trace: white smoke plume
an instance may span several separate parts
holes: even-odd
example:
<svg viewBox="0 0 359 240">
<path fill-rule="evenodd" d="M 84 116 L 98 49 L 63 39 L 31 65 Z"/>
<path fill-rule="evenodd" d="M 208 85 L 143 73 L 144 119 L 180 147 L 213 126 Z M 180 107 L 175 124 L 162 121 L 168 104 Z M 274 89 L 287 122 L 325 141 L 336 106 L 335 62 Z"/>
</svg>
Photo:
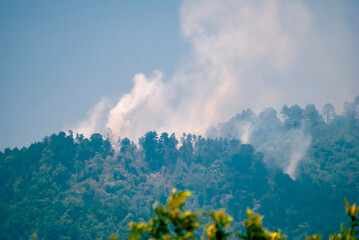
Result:
<svg viewBox="0 0 359 240">
<path fill-rule="evenodd" d="M 270 89 L 269 84 L 264 79 L 264 72 L 258 75 L 257 68 L 265 68 L 283 71 L 291 61 L 296 47 L 294 41 L 296 37 L 305 31 L 305 26 L 298 28 L 298 32 L 291 36 L 282 29 L 278 6 L 273 2 L 258 5 L 247 2 L 240 3 L 236 1 L 229 2 L 225 5 L 218 1 L 185 1 L 181 9 L 182 31 L 185 38 L 189 39 L 193 46 L 193 54 L 187 65 L 182 67 L 169 81 L 162 81 L 162 75 L 157 72 L 153 78 L 148 79 L 143 75 L 136 75 L 134 79 L 134 86 L 131 93 L 124 95 L 109 115 L 109 121 L 107 126 L 112 132 L 115 138 L 127 136 L 136 139 L 149 130 L 167 131 L 179 133 L 186 132 L 202 134 L 211 126 L 230 117 L 244 107 L 261 108 L 264 102 L 271 103 L 278 98 L 278 94 Z M 307 13 L 300 6 L 291 10 L 299 22 L 307 22 Z M 258 66 L 259 62 L 263 62 L 263 66 Z"/>
<path fill-rule="evenodd" d="M 286 136 L 289 142 L 288 143 L 290 149 L 290 153 L 289 164 L 285 170 L 285 174 L 286 172 L 294 181 L 296 178 L 296 172 L 299 162 L 304 158 L 307 151 L 311 143 L 311 137 L 307 135 L 305 135 L 302 129 L 296 129 L 298 130 L 293 130 L 289 131 L 287 135 L 292 135 L 290 136 Z"/>
<path fill-rule="evenodd" d="M 153 79 L 147 79 L 144 74 L 138 74 L 133 78 L 134 86 L 131 93 L 123 95 L 116 106 L 110 110 L 107 126 L 111 131 L 111 133 L 116 139 L 121 136 L 129 136 L 131 137 L 144 135 L 143 128 L 150 130 L 151 129 L 156 129 L 160 126 L 158 124 L 162 117 L 163 111 L 168 110 L 169 106 L 166 106 L 166 101 L 163 90 L 164 90 L 164 85 L 162 82 L 162 75 L 159 71 L 154 74 Z"/>
<path fill-rule="evenodd" d="M 240 132 L 242 133 L 239 139 L 240 139 L 241 143 L 246 144 L 250 143 L 251 128 L 252 126 L 250 122 L 247 122 L 242 125 L 238 126 L 240 128 Z"/>
<path fill-rule="evenodd" d="M 107 120 L 106 113 L 107 115 L 106 110 L 108 110 L 110 105 L 110 101 L 106 98 L 102 98 L 101 101 L 96 104 L 93 108 L 89 110 L 87 114 L 87 118 L 83 121 L 79 123 L 72 129 L 74 133 L 76 133 L 83 134 L 85 138 L 90 138 L 91 135 L 96 132 L 99 133 L 105 133 L 106 129 L 104 128 L 104 124 Z"/>
<path fill-rule="evenodd" d="M 271 168 L 280 168 L 294 180 L 296 179 L 297 169 L 300 162 L 304 157 L 311 143 L 311 137 L 305 129 L 306 123 L 303 121 L 300 128 L 290 128 L 284 127 L 284 123 L 278 118 L 275 109 L 269 108 L 257 115 L 249 109 L 245 110 L 238 114 L 228 121 L 211 128 L 206 132 L 206 135 L 211 138 L 217 138 L 222 137 L 230 139 L 235 138 L 240 139 L 241 143 L 246 144 L 250 144 L 254 146 L 256 150 L 264 154 L 264 162 Z"/>
<path fill-rule="evenodd" d="M 187 132 L 203 135 L 207 129 L 219 122 L 227 120 L 242 109 L 251 108 L 257 112 L 271 106 L 278 109 L 284 104 L 302 104 L 312 103 L 321 104 L 325 102 L 342 103 L 348 96 L 355 95 L 352 89 L 359 89 L 358 84 L 351 75 L 351 69 L 345 64 L 351 60 L 347 56 L 353 44 L 349 41 L 350 29 L 343 28 L 339 22 L 335 27 L 341 29 L 341 35 L 337 35 L 335 31 L 323 29 L 320 24 L 330 19 L 317 8 L 301 2 L 281 1 L 250 1 L 189 0 L 184 1 L 180 11 L 182 35 L 191 43 L 193 50 L 185 65 L 181 66 L 175 73 L 164 81 L 162 73 L 156 70 L 151 78 L 139 73 L 133 79 L 134 85 L 131 92 L 122 96 L 109 113 L 106 127 L 111 131 L 114 144 L 119 137 L 128 137 L 135 140 L 150 130 L 173 132 L 180 134 Z M 86 122 L 77 129 L 86 132 L 90 132 L 97 128 Z M 334 6 L 339 3 L 331 2 L 325 3 Z M 326 11 L 335 11 L 327 8 Z M 322 90 L 320 95 L 318 89 Z"/>
</svg>

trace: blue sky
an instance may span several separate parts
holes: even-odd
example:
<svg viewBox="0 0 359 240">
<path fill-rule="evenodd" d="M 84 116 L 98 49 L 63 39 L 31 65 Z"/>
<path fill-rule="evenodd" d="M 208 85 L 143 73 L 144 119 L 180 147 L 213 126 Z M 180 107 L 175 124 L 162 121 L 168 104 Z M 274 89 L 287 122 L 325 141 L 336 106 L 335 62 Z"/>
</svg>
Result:
<svg viewBox="0 0 359 240">
<path fill-rule="evenodd" d="M 273 107 L 279 112 L 283 104 L 304 106 L 313 102 L 320 109 L 327 102 L 333 102 L 339 113 L 344 101 L 352 101 L 359 93 L 359 1 L 329 1 L 324 2 L 303 1 L 173 0 L 140 1 L 118 0 L 100 1 L 96 0 L 58 1 L 32 0 L 0 0 L 0 150 L 10 147 L 22 147 L 41 140 L 47 135 L 70 129 L 89 135 L 94 132 L 105 133 L 110 128 L 115 143 L 118 137 L 129 137 L 135 140 L 149 130 L 204 134 L 209 127 L 227 120 L 244 109 L 251 108 L 257 113 L 268 107 Z"/>
<path fill-rule="evenodd" d="M 116 97 L 130 90 L 134 74 L 138 72 L 150 73 L 155 69 L 159 69 L 170 75 L 188 48 L 188 44 L 180 37 L 179 22 L 179 13 L 180 1 L 94 1 L 90 0 L 70 1 L 33 1 L 1 0 L 0 6 L 0 150 L 9 147 L 21 147 L 40 140 L 45 136 L 59 131 L 65 127 L 75 125 L 78 121 L 86 116 L 86 112 L 103 96 Z"/>
</svg>

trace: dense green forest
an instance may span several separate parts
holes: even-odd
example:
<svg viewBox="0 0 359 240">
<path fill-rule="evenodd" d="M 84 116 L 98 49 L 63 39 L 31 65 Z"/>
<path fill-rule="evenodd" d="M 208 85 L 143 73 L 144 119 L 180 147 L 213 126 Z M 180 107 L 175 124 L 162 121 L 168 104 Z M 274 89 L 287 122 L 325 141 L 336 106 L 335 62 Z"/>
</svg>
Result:
<svg viewBox="0 0 359 240">
<path fill-rule="evenodd" d="M 262 222 L 263 216 L 252 212 L 249 208 L 246 212 L 248 219 L 243 220 L 244 231 L 234 231 L 230 229 L 233 218 L 225 213 L 224 209 L 217 211 L 210 210 L 210 212 L 200 211 L 194 212 L 185 208 L 185 201 L 191 194 L 187 191 L 178 192 L 175 188 L 168 199 L 166 205 L 162 205 L 154 204 L 154 213 L 151 219 L 147 222 L 136 223 L 132 221 L 129 225 L 131 231 L 128 235 L 130 240 L 147 240 L 152 239 L 175 240 L 197 239 L 220 240 L 232 239 L 253 240 L 284 240 L 288 237 L 282 234 L 280 229 L 269 231 L 263 226 Z M 341 232 L 330 234 L 329 240 L 355 240 L 359 239 L 359 222 L 358 215 L 359 209 L 354 202 L 352 206 L 345 198 L 345 211 L 350 219 L 348 227 L 341 223 Z M 307 236 L 305 240 L 321 240 L 321 236 L 317 234 L 311 236 Z M 118 240 L 115 234 L 108 238 L 111 240 Z"/>
<path fill-rule="evenodd" d="M 208 130 L 206 137 L 186 133 L 181 136 L 165 133 L 147 132 L 139 141 L 127 138 L 119 139 L 116 147 L 112 146 L 110 139 L 97 133 L 88 139 L 78 134 L 62 132 L 46 137 L 42 141 L 21 149 L 6 149 L 0 153 L 0 239 L 27 239 L 36 232 L 38 239 L 105 239 L 115 232 L 120 238 L 127 238 L 128 224 L 132 221 L 138 222 L 150 219 L 153 213 L 152 205 L 157 201 L 164 204 L 172 189 L 189 190 L 193 194 L 187 201 L 187 206 L 195 211 L 207 211 L 224 208 L 233 218 L 232 228 L 243 229 L 242 221 L 246 218 L 246 208 L 265 216 L 262 223 L 271 231 L 278 229 L 290 239 L 301 239 L 317 233 L 326 238 L 332 233 L 340 231 L 340 222 L 347 222 L 343 202 L 345 196 L 349 202 L 359 202 L 359 96 L 354 101 L 345 103 L 343 114 L 337 115 L 333 106 L 327 103 L 320 112 L 312 105 L 308 105 L 303 109 L 297 105 L 282 107 L 281 120 L 274 109 L 266 109 L 257 116 L 249 108 L 231 119 Z"/>
</svg>

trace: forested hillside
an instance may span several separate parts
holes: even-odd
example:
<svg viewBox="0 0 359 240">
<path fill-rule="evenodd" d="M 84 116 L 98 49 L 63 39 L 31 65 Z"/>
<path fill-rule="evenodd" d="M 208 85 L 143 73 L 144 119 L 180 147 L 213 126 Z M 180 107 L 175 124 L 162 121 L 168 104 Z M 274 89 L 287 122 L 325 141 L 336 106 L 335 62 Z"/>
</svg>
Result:
<svg viewBox="0 0 359 240">
<path fill-rule="evenodd" d="M 320 114 L 314 105 L 308 105 L 303 109 L 298 106 L 284 106 L 281 112 L 283 121 L 279 119 L 274 109 L 267 109 L 257 116 L 250 110 L 244 111 L 230 120 L 208 130 L 207 137 L 185 134 L 181 136 L 165 133 L 147 132 L 140 140 L 124 138 L 119 140 L 116 149 L 109 139 L 96 133 L 89 140 L 78 134 L 61 132 L 23 149 L 7 149 L 0 153 L 0 239 L 27 239 L 35 232 L 39 239 L 105 239 L 115 232 L 122 238 L 126 237 L 129 221 L 147 221 L 152 215 L 154 202 L 159 201 L 164 204 L 173 188 L 192 191 L 192 196 L 186 204 L 191 209 L 208 211 L 223 208 L 233 217 L 233 228 L 240 229 L 248 207 L 264 216 L 263 224 L 271 230 L 279 229 L 291 239 L 302 239 L 317 232 L 327 238 L 330 233 L 339 232 L 339 223 L 347 221 L 344 210 L 344 196 L 351 202 L 359 202 L 359 96 L 354 101 L 345 103 L 343 115 L 337 115 L 332 104 L 326 104 Z"/>
</svg>

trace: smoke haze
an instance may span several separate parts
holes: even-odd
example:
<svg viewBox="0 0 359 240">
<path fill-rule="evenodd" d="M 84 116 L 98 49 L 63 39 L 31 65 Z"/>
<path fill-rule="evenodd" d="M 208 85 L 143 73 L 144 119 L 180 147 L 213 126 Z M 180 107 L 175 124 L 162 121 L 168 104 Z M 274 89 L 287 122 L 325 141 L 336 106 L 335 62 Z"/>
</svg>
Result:
<svg viewBox="0 0 359 240">
<path fill-rule="evenodd" d="M 205 0 L 191 1 L 184 1 L 180 11 L 182 36 L 192 45 L 192 51 L 186 62 L 180 66 L 172 76 L 166 77 L 157 69 L 151 77 L 140 73 L 135 75 L 131 92 L 120 97 L 108 114 L 106 120 L 102 127 L 110 130 L 115 144 L 118 138 L 128 137 L 135 140 L 150 130 L 173 132 L 180 134 L 187 132 L 198 134 L 205 134 L 206 130 L 220 122 L 226 121 L 244 108 L 252 108 L 256 113 L 270 106 L 280 110 L 283 104 L 301 104 L 315 103 L 320 108 L 325 102 L 330 102 L 340 109 L 340 104 L 356 95 L 359 87 L 354 75 L 359 71 L 354 67 L 358 60 L 353 57 L 354 41 L 353 31 L 343 19 L 345 11 L 340 2 L 327 1 L 324 8 L 305 1 L 292 2 L 276 1 L 225 1 Z M 77 127 L 77 131 L 86 132 L 96 131 L 95 123 L 101 111 L 94 111 L 92 116 Z M 245 142 L 250 142 L 250 124 L 241 139 Z M 293 153 L 293 159 L 300 158 L 300 154 Z M 292 171 L 290 166 L 288 172 Z"/>
<path fill-rule="evenodd" d="M 106 112 L 110 107 L 110 101 L 106 98 L 102 98 L 101 101 L 96 104 L 93 108 L 89 110 L 87 114 L 87 118 L 83 121 L 77 124 L 77 126 L 72 130 L 76 133 L 80 133 L 83 134 L 86 138 L 90 138 L 91 135 L 96 132 L 99 133 L 105 133 L 106 131 L 104 127 L 104 123 L 107 121 Z"/>
<path fill-rule="evenodd" d="M 289 175 L 292 179 L 296 179 L 296 171 L 300 161 L 304 158 L 309 147 L 312 139 L 309 133 L 305 129 L 306 122 L 302 122 L 300 128 L 288 128 L 284 127 L 285 123 L 281 122 L 277 115 L 276 111 L 272 108 L 267 108 L 258 115 L 249 109 L 243 111 L 232 118 L 228 121 L 212 127 L 206 132 L 206 136 L 213 138 L 219 138 L 221 137 L 229 139 L 235 138 L 240 140 L 242 144 L 250 144 L 254 146 L 256 150 L 264 154 L 264 161 L 269 168 L 279 168 Z"/>
</svg>

